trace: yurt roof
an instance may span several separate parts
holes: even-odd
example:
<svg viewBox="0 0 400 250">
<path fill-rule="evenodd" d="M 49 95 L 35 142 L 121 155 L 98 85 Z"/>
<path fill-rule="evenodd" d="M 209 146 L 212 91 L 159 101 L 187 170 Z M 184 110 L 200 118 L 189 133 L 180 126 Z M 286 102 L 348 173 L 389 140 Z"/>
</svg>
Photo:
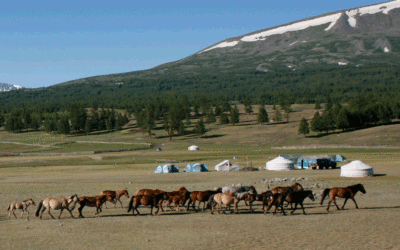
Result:
<svg viewBox="0 0 400 250">
<path fill-rule="evenodd" d="M 352 162 L 341 167 L 341 169 L 346 170 L 357 170 L 372 169 L 373 167 L 359 160 L 354 160 L 356 161 L 352 161 Z"/>
<path fill-rule="evenodd" d="M 281 156 L 279 156 L 274 159 L 268 162 L 268 163 L 287 164 L 291 164 L 295 163 Z"/>
</svg>

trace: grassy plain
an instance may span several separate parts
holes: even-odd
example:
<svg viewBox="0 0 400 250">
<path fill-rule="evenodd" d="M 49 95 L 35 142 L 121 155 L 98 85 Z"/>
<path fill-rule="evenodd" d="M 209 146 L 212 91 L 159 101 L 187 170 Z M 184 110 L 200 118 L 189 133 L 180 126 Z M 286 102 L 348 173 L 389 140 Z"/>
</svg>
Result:
<svg viewBox="0 0 400 250">
<path fill-rule="evenodd" d="M 242 115 L 240 124 L 233 126 L 207 125 L 208 131 L 203 138 L 190 135 L 168 139 L 162 129 L 155 130 L 153 138 L 149 139 L 146 134 L 135 132 L 132 122 L 124 131 L 83 136 L 69 135 L 51 135 L 40 132 L 28 132 L 20 134 L 10 134 L 0 130 L 0 211 L 0 249 L 46 249 L 55 247 L 63 249 L 128 249 L 206 249 L 263 249 L 267 248 L 290 249 L 399 249 L 400 215 L 400 150 L 400 128 L 399 124 L 369 128 L 363 130 L 325 135 L 312 135 L 306 139 L 296 133 L 301 117 L 311 117 L 315 111 L 308 105 L 294 105 L 289 123 L 261 125 L 254 124 L 255 115 Z M 306 200 L 306 216 L 299 211 L 290 216 L 262 214 L 260 205 L 255 206 L 256 212 L 250 213 L 244 203 L 239 206 L 240 214 L 212 215 L 208 212 L 167 211 L 156 216 L 148 216 L 149 208 L 138 208 L 143 215 L 135 217 L 126 213 L 128 199 L 122 198 L 124 208 L 103 209 L 100 219 L 94 216 L 95 208 L 84 208 L 85 219 L 71 219 L 67 211 L 63 213 L 61 220 L 53 220 L 45 213 L 42 221 L 33 215 L 37 207 L 29 207 L 31 221 L 12 218 L 8 220 L 7 206 L 10 202 L 33 198 L 36 203 L 47 197 L 62 197 L 76 193 L 80 195 L 95 195 L 106 189 L 112 190 L 126 188 L 132 194 L 140 188 L 157 188 L 169 191 L 185 186 L 189 191 L 212 189 L 216 187 L 235 184 L 254 185 L 258 191 L 265 191 L 268 187 L 263 180 L 277 178 L 307 177 L 308 181 L 300 181 L 302 185 L 318 194 L 325 188 L 363 183 L 368 193 L 355 195 L 360 209 L 355 211 L 353 201 L 348 201 L 345 211 L 338 211 L 333 206 L 330 213 L 326 213 L 326 205 L 320 206 L 318 201 Z M 256 172 L 235 172 L 181 173 L 188 163 L 203 162 L 213 170 L 213 166 L 227 158 L 242 166 L 249 164 L 257 167 L 265 167 L 265 162 L 281 154 L 342 154 L 350 161 L 359 159 L 373 166 L 376 176 L 363 179 L 340 177 L 340 170 L 275 172 L 263 170 Z M 156 166 L 171 161 L 180 167 L 180 173 L 157 175 L 153 173 Z M 188 151 L 187 147 L 193 144 L 200 146 L 201 151 Z M 113 149 L 130 151 L 96 153 L 84 153 L 90 151 L 108 151 Z M 271 187 L 294 183 L 290 182 L 271 182 Z M 29 153 L 30 155 L 9 156 L 14 153 Z M 156 152 L 155 147 L 162 147 L 162 152 Z M 152 149 L 142 143 L 152 143 Z M 248 163 L 243 159 L 248 155 L 250 159 Z M 59 211 L 52 211 L 58 217 Z M 269 115 L 273 114 L 270 106 Z M 79 215 L 76 209 L 74 215 Z"/>
</svg>

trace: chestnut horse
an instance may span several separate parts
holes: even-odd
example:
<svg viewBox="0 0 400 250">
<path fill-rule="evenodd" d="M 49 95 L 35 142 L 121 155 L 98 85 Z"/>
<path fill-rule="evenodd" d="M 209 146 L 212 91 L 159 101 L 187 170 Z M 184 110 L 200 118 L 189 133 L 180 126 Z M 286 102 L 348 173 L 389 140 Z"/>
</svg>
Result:
<svg viewBox="0 0 400 250">
<path fill-rule="evenodd" d="M 14 209 L 18 209 L 22 210 L 21 217 L 22 220 L 23 216 L 23 215 L 26 210 L 27 214 L 27 220 L 29 220 L 29 212 L 27 209 L 31 203 L 32 204 L 35 206 L 36 206 L 35 202 L 31 199 L 26 200 L 21 202 L 13 202 L 10 204 L 9 205 L 7 211 L 9 211 L 9 220 L 12 212 L 15 217 L 17 220 L 17 215 L 16 217 Z"/>
<path fill-rule="evenodd" d="M 315 201 L 315 199 L 312 191 L 311 190 L 307 190 L 305 191 L 291 192 L 287 194 L 286 199 L 287 202 L 292 204 L 292 203 L 296 204 L 291 213 L 292 215 L 297 208 L 297 206 L 299 203 L 303 211 L 303 214 L 306 215 L 303 205 L 304 199 L 309 198 L 313 201 Z"/>
<path fill-rule="evenodd" d="M 39 212 L 40 214 L 40 219 L 42 219 L 43 212 L 47 209 L 48 212 L 52 219 L 55 219 L 51 213 L 50 214 L 50 209 L 59 210 L 61 210 L 60 214 L 58 218 L 59 220 L 60 218 L 62 213 L 64 209 L 65 209 L 70 212 L 72 218 L 75 218 L 74 217 L 71 211 L 74 209 L 77 202 L 79 203 L 79 198 L 76 194 L 71 196 L 62 198 L 47 198 L 39 202 L 39 204 L 36 213 L 36 217 L 39 217 Z M 72 209 L 68 208 L 71 203 L 73 203 L 73 205 Z M 41 214 L 40 212 L 41 209 Z"/>
<path fill-rule="evenodd" d="M 135 209 L 139 215 L 140 215 L 139 211 L 137 209 L 139 205 L 147 206 L 150 205 L 151 209 L 150 215 L 153 215 L 153 207 L 157 207 L 157 211 L 155 212 L 156 216 L 159 210 L 159 205 L 163 200 L 168 198 L 168 196 L 163 192 L 161 193 L 149 195 L 140 195 L 132 196 L 130 201 L 129 204 L 127 212 L 129 213 L 132 209 L 133 215 L 135 215 Z"/>
<path fill-rule="evenodd" d="M 357 210 L 358 206 L 354 198 L 355 194 L 359 191 L 361 191 L 364 195 L 366 192 L 363 185 L 361 184 L 356 184 L 356 185 L 345 187 L 335 187 L 331 189 L 328 188 L 324 190 L 321 198 L 321 202 L 320 204 L 322 205 L 325 198 L 328 194 L 330 195 L 330 199 L 328 203 L 327 211 L 329 212 L 329 208 L 332 201 L 333 201 L 339 211 L 339 208 L 336 202 L 336 197 L 343 198 L 345 198 L 344 205 L 340 208 L 343 210 L 346 203 L 348 199 L 352 199 L 355 204 Z"/>
<path fill-rule="evenodd" d="M 210 208 L 210 204 L 211 205 L 209 201 L 211 196 L 215 194 L 220 193 L 222 192 L 222 188 L 219 188 L 215 190 L 197 191 L 192 191 L 189 198 L 186 211 L 188 211 L 191 203 L 193 202 L 192 207 L 194 210 L 195 208 L 195 202 L 198 201 L 199 201 L 198 209 L 200 209 L 200 205 L 203 201 L 203 207 L 202 211 L 203 211 L 207 208 Z M 208 202 L 206 207 L 206 203 L 208 200 Z"/>
<path fill-rule="evenodd" d="M 301 184 L 297 183 L 295 183 L 291 186 L 284 187 L 280 186 L 276 187 L 271 190 L 273 194 L 280 193 L 292 192 L 296 192 L 304 190 Z"/>
<path fill-rule="evenodd" d="M 271 190 L 268 190 L 260 194 L 250 194 L 249 201 L 248 199 L 250 206 L 255 201 L 259 201 L 263 203 L 263 204 L 262 210 L 264 211 L 265 209 L 266 204 L 265 203 L 264 205 L 263 200 L 269 198 L 267 197 L 273 196 L 273 194 Z"/>
<path fill-rule="evenodd" d="M 92 207 L 96 207 L 96 211 L 95 215 L 98 216 L 101 211 L 102 213 L 101 205 L 107 201 L 111 202 L 115 201 L 114 200 L 111 196 L 103 194 L 102 195 L 98 195 L 93 197 L 83 196 L 79 198 L 80 207 L 78 209 L 80 218 L 84 218 L 83 214 L 82 216 L 82 211 L 85 206 Z"/>
<path fill-rule="evenodd" d="M 129 198 L 129 195 L 127 190 L 125 189 L 121 190 L 116 190 L 114 191 L 110 190 L 106 190 L 101 192 L 100 195 L 107 195 L 111 196 L 112 200 L 110 201 L 111 200 L 107 200 L 111 202 L 114 204 L 114 208 L 116 208 L 116 201 L 119 201 L 121 206 L 121 208 L 123 208 L 122 201 L 121 203 L 120 197 L 124 195 L 128 198 Z M 106 204 L 106 201 L 105 204 L 106 208 L 108 208 Z"/>
<path fill-rule="evenodd" d="M 267 203 L 269 204 L 264 214 L 268 214 L 267 213 L 273 205 L 275 206 L 275 210 L 272 214 L 276 214 L 277 208 L 280 207 L 283 214 L 286 215 L 286 214 L 283 207 L 283 203 L 285 200 L 288 193 L 275 193 L 270 200 L 269 197 L 265 197 L 263 201 L 263 208 Z"/>
</svg>

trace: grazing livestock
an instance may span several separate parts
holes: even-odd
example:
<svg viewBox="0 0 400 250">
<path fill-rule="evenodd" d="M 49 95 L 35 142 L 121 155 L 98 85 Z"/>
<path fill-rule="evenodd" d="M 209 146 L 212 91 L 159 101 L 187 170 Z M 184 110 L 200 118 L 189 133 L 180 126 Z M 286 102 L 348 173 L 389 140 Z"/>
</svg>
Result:
<svg viewBox="0 0 400 250">
<path fill-rule="evenodd" d="M 267 213 L 274 204 L 275 207 L 275 211 L 272 213 L 275 214 L 279 206 L 280 207 L 283 214 L 286 215 L 286 214 L 283 207 L 283 203 L 285 200 L 288 193 L 276 193 L 270 198 L 268 197 L 263 200 L 263 208 L 267 203 L 269 204 L 264 214 L 268 214 Z"/>
<path fill-rule="evenodd" d="M 271 190 L 273 194 L 280 193 L 292 192 L 296 192 L 304 190 L 301 184 L 297 183 L 296 183 L 291 186 L 284 187 L 280 186 L 276 187 Z"/>
<path fill-rule="evenodd" d="M 115 200 L 109 195 L 101 194 L 103 195 L 99 195 L 92 197 L 84 196 L 79 198 L 80 207 L 78 209 L 80 218 L 84 218 L 83 214 L 82 216 L 82 211 L 85 206 L 92 207 L 96 207 L 96 211 L 95 215 L 98 216 L 101 211 L 102 213 L 101 205 L 107 201 L 112 202 Z"/>
<path fill-rule="evenodd" d="M 359 191 L 360 191 L 364 194 L 366 193 L 366 189 L 365 191 L 363 184 L 358 184 L 356 185 L 345 187 L 334 187 L 331 189 L 328 188 L 324 190 L 321 198 L 321 202 L 320 204 L 322 205 L 325 198 L 328 194 L 330 195 L 330 199 L 328 203 L 327 211 L 329 212 L 329 208 L 332 201 L 333 201 L 336 206 L 338 210 L 340 210 L 336 202 L 336 197 L 343 198 L 345 198 L 344 205 L 340 208 L 343 210 L 346 203 L 348 199 L 352 199 L 355 204 L 357 210 L 358 206 L 354 198 L 355 194 Z"/>
<path fill-rule="evenodd" d="M 311 190 L 307 190 L 305 191 L 291 192 L 287 194 L 286 199 L 287 202 L 293 204 L 294 202 L 295 206 L 292 211 L 291 213 L 292 215 L 297 208 L 297 206 L 299 203 L 303 211 L 303 214 L 306 215 L 303 205 L 304 199 L 308 197 L 309 198 L 313 201 L 315 201 L 315 199 L 312 191 Z"/>
<path fill-rule="evenodd" d="M 129 195 L 127 190 L 125 189 L 121 190 L 116 190 L 114 191 L 110 190 L 106 190 L 101 192 L 100 195 L 107 195 L 111 196 L 112 200 L 110 201 L 111 200 L 107 200 L 111 202 L 114 204 L 114 208 L 116 208 L 116 201 L 119 201 L 121 205 L 121 208 L 123 208 L 122 201 L 121 203 L 120 197 L 124 195 L 125 196 L 128 198 L 129 198 Z M 106 202 L 105 203 L 106 208 L 108 208 Z"/>
<path fill-rule="evenodd" d="M 26 210 L 27 214 L 27 220 L 29 220 L 29 211 L 26 209 L 30 206 L 28 205 L 34 204 L 32 205 L 36 206 L 35 202 L 31 199 L 26 200 L 21 202 L 13 202 L 10 204 L 9 205 L 7 211 L 9 211 L 9 220 L 12 212 L 15 217 L 17 220 L 17 216 L 15 214 L 15 209 L 19 209 L 22 210 L 21 217 L 22 220 L 23 216 L 23 215 Z"/>
<path fill-rule="evenodd" d="M 263 207 L 262 208 L 263 212 L 265 209 L 265 205 L 267 205 L 262 202 L 269 197 L 274 195 L 273 194 L 271 190 L 268 190 L 260 194 L 250 194 L 248 201 L 249 201 L 250 207 L 254 201 L 259 201 L 263 203 Z"/>
<path fill-rule="evenodd" d="M 200 205 L 203 201 L 203 207 L 202 211 L 206 210 L 205 209 L 210 207 L 210 203 L 208 202 L 207 207 L 205 202 L 210 200 L 210 197 L 215 194 L 220 193 L 222 192 L 222 188 L 219 188 L 215 190 L 197 191 L 192 191 L 189 198 L 186 211 L 190 210 L 189 209 L 190 204 L 192 203 L 192 208 L 195 209 L 195 202 L 198 201 L 199 201 L 198 209 L 200 209 Z"/>
<path fill-rule="evenodd" d="M 79 203 L 79 198 L 76 194 L 71 196 L 62 198 L 47 198 L 39 202 L 39 204 L 36 213 L 36 217 L 39 217 L 39 212 L 40 214 L 40 219 L 42 219 L 43 213 L 46 209 L 51 217 L 53 218 L 51 219 L 55 219 L 51 213 L 50 214 L 50 209 L 59 210 L 61 210 L 60 214 L 58 218 L 59 220 L 60 218 L 62 213 L 65 208 L 68 212 L 70 212 L 72 218 L 75 218 L 74 217 L 71 211 L 74 209 L 77 202 Z M 73 206 L 71 210 L 69 206 L 72 202 Z"/>
<path fill-rule="evenodd" d="M 211 204 L 212 208 L 211 210 L 211 214 L 213 214 L 216 205 L 218 205 L 218 212 L 219 214 L 222 209 L 222 204 L 226 205 L 225 210 L 222 211 L 224 214 L 227 209 L 231 210 L 230 209 L 230 207 L 233 203 L 236 215 L 238 212 L 237 203 L 238 205 L 239 199 L 233 194 L 235 193 L 217 193 L 211 197 L 212 199 Z M 233 211 L 229 211 L 232 213 L 233 213 Z"/>
<path fill-rule="evenodd" d="M 129 204 L 127 212 L 129 213 L 132 209 L 133 215 L 135 215 L 135 209 L 137 212 L 137 214 L 140 214 L 138 210 L 138 206 L 141 205 L 146 206 L 144 207 L 150 206 L 151 210 L 150 215 L 153 215 L 153 207 L 157 207 L 157 211 L 155 212 L 156 216 L 159 210 L 159 205 L 163 200 L 168 198 L 168 196 L 164 192 L 161 193 L 149 195 L 140 195 L 132 196 L 130 201 Z"/>
</svg>

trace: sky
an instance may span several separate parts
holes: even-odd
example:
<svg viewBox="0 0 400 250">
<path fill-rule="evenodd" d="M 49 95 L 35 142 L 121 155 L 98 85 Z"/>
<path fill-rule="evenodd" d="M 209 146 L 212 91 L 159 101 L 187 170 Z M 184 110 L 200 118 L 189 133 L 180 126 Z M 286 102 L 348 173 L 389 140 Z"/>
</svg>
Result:
<svg viewBox="0 0 400 250">
<path fill-rule="evenodd" d="M 16 0 L 3 2 L 0 11 L 0 82 L 31 88 L 45 87 L 68 81 L 92 76 L 128 72 L 149 69 L 164 63 L 179 60 L 230 37 L 236 37 L 255 31 L 338 10 L 353 8 L 383 2 L 378 0 L 342 0 L 328 1 L 314 0 L 248 1 L 238 0 L 168 1 L 120 1 L 87 0 L 51 1 L 23 1 Z"/>
</svg>

